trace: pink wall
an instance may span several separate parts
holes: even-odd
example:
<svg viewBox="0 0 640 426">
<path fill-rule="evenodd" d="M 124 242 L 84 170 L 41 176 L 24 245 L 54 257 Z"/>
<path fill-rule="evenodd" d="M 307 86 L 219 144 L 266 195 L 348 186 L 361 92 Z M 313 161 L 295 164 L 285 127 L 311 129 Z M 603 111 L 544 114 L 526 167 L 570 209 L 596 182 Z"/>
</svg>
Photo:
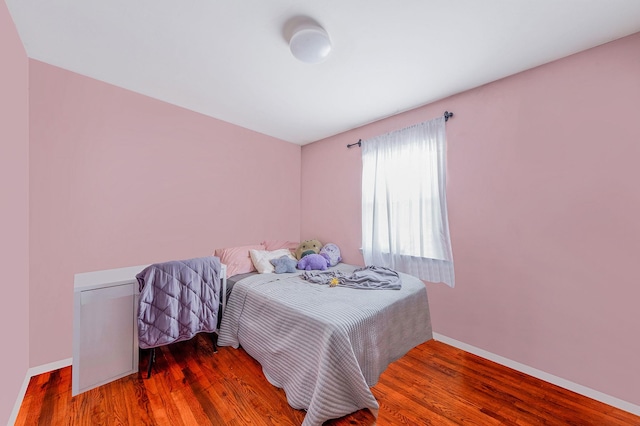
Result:
<svg viewBox="0 0 640 426">
<path fill-rule="evenodd" d="M 0 368 L 0 424 L 7 424 L 28 370 L 29 344 L 29 258 L 29 200 L 28 196 L 29 182 L 29 171 L 28 84 L 28 59 L 4 1 L 0 1 L 0 91 L 0 198 L 2 205 L 0 220 L 0 269 L 2 276 L 0 283 L 3 305 L 0 311 L 0 322 L 3 326 L 3 338 L 2 362 Z"/>
<path fill-rule="evenodd" d="M 360 263 L 360 153 L 358 149 L 347 150 L 345 144 L 436 117 L 448 109 L 456 114 L 448 124 L 448 196 L 452 239 L 456 269 L 456 288 L 429 283 L 433 331 L 634 404 L 640 404 L 640 338 L 638 258 L 640 251 L 640 125 L 638 121 L 640 94 L 640 33 L 394 117 L 306 146 L 302 150 L 302 238 L 318 237 L 322 242 L 334 241 L 342 247 L 347 261 Z M 332 171 L 331 186 L 317 176 L 326 171 Z"/>
<path fill-rule="evenodd" d="M 34 366 L 70 357 L 72 348 L 72 302 L 73 278 L 76 273 L 208 255 L 217 247 L 256 243 L 269 238 L 298 240 L 300 227 L 300 147 L 189 111 L 36 61 L 30 61 L 31 219 L 30 364 Z"/>
</svg>

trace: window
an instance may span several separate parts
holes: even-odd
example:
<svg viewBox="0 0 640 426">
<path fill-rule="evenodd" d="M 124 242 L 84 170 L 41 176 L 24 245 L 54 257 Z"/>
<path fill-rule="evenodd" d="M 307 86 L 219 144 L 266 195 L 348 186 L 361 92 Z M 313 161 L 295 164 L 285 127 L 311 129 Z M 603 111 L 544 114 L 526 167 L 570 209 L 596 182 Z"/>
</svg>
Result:
<svg viewBox="0 0 640 426">
<path fill-rule="evenodd" d="M 362 180 L 362 216 L 363 253 L 366 264 L 385 266 L 414 275 L 424 280 L 454 285 L 453 262 L 448 225 L 446 202 L 446 141 L 444 116 L 433 120 L 362 142 L 363 175 Z"/>
</svg>

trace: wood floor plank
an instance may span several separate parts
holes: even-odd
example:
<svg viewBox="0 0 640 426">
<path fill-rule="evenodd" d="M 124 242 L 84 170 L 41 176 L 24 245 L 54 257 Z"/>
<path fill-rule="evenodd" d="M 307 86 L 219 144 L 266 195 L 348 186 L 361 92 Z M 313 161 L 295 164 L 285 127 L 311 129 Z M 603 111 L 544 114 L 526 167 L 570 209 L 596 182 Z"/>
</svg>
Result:
<svg viewBox="0 0 640 426">
<path fill-rule="evenodd" d="M 28 401 L 27 405 L 28 409 L 22 419 L 20 416 L 17 418 L 16 425 L 30 425 L 37 424 L 40 414 L 46 392 L 46 385 L 49 379 L 51 372 L 35 376 L 31 378 L 24 398 Z M 20 413 L 21 411 L 22 413 L 24 404 L 22 404 Z"/>
<path fill-rule="evenodd" d="M 155 426 L 174 425 L 273 425 L 292 426 L 302 424 L 305 412 L 289 407 L 284 390 L 273 387 L 263 375 L 261 366 L 241 349 L 221 348 L 214 354 L 210 336 L 200 335 L 190 341 L 178 343 L 157 349 L 156 363 L 151 379 L 146 379 L 147 351 L 141 351 L 141 373 L 134 374 L 71 398 L 71 368 L 67 367 L 31 378 L 15 425 L 151 425 Z M 439 342 L 430 341 L 415 348 L 404 357 L 390 365 L 371 390 L 381 406 L 377 420 L 367 409 L 324 423 L 335 426 L 408 425 L 414 426 L 433 425 L 443 426 L 464 425 L 521 425 L 640 426 L 640 417 L 593 400 Z"/>
<path fill-rule="evenodd" d="M 178 345 L 173 345 L 169 347 L 174 360 L 176 369 L 180 369 L 185 385 L 181 392 L 184 398 L 189 401 L 189 405 L 196 405 L 200 409 L 192 413 L 198 416 L 200 422 L 207 422 L 214 425 L 225 425 L 236 417 L 226 407 L 225 398 L 217 394 L 211 386 L 215 375 L 202 370 L 202 362 L 192 362 L 193 356 L 189 354 L 194 354 L 196 361 L 204 359 L 214 359 L 212 351 L 206 350 L 206 342 L 202 340 L 200 345 L 194 345 L 194 342 L 182 342 Z"/>
<path fill-rule="evenodd" d="M 121 386 L 113 386 L 115 394 L 119 389 L 125 404 L 127 404 L 132 422 L 130 423 L 142 426 L 148 426 L 156 424 L 153 414 L 153 408 L 152 408 L 144 386 L 144 381 L 138 379 L 137 375 L 131 375 L 121 379 Z"/>
</svg>

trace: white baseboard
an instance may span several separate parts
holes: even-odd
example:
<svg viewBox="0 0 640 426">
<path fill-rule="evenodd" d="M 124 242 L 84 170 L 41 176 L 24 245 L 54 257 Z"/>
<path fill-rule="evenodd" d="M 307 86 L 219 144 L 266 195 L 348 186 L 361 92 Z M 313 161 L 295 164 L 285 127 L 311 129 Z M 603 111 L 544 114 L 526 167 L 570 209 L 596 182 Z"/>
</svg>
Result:
<svg viewBox="0 0 640 426">
<path fill-rule="evenodd" d="M 49 372 L 54 370 L 63 368 L 72 365 L 72 358 L 65 359 L 42 365 L 35 367 L 30 368 L 27 373 L 27 376 L 30 378 L 37 375 Z"/>
<path fill-rule="evenodd" d="M 631 403 L 584 386 L 534 368 L 484 350 L 448 337 L 434 332 L 432 337 L 436 340 L 497 363 L 542 380 L 598 401 L 631 413 L 640 416 L 640 406 Z"/>
<path fill-rule="evenodd" d="M 37 375 L 41 374 L 72 365 L 72 358 L 65 359 L 39 366 L 30 368 L 27 372 L 24 380 L 18 395 L 8 422 L 7 426 L 13 426 L 16 420 L 25 395 L 31 378 Z"/>
<path fill-rule="evenodd" d="M 31 377 L 28 372 L 24 380 L 18 395 L 12 411 L 8 421 L 7 426 L 13 426 L 16 420 L 26 392 Z"/>
</svg>

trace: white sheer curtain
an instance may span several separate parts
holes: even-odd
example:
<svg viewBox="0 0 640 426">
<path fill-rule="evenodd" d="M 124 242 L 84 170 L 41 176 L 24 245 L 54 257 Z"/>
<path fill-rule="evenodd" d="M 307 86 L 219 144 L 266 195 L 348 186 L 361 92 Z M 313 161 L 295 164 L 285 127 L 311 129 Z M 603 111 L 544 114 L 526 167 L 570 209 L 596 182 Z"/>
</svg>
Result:
<svg viewBox="0 0 640 426">
<path fill-rule="evenodd" d="M 362 178 L 362 244 L 364 260 L 367 265 L 384 266 L 413 275 L 430 282 L 442 282 L 452 287 L 455 283 L 446 204 L 446 137 L 444 116 L 433 120 L 373 138 L 362 142 L 363 173 Z"/>
</svg>

